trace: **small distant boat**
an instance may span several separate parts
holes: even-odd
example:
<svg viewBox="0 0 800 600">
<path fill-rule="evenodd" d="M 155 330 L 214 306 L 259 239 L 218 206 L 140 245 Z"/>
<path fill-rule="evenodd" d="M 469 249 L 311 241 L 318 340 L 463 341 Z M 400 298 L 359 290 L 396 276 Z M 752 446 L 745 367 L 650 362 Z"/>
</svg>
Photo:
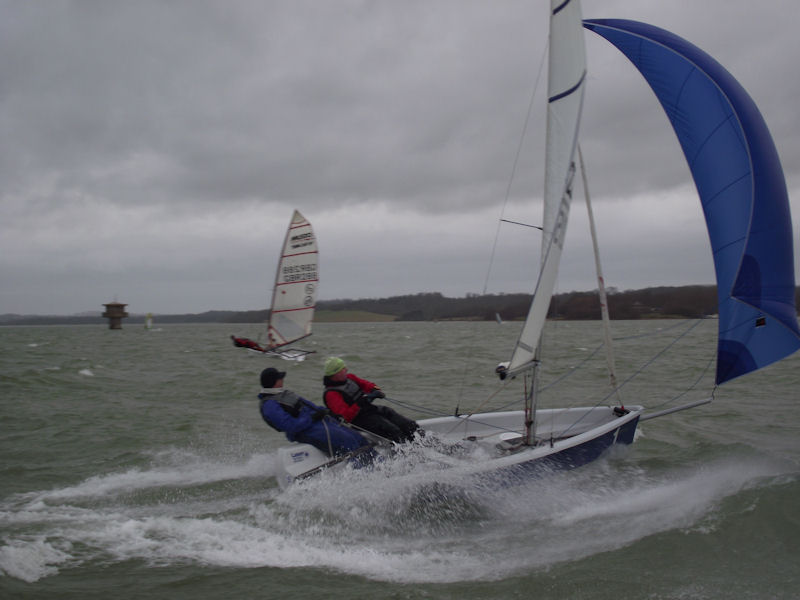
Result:
<svg viewBox="0 0 800 600">
<path fill-rule="evenodd" d="M 546 470 L 574 468 L 595 460 L 612 446 L 632 443 L 639 422 L 711 402 L 707 399 L 649 414 L 643 406 L 602 406 L 541 409 L 537 405 L 542 333 L 555 284 L 572 200 L 572 182 L 581 162 L 578 138 L 586 76 L 586 63 L 582 26 L 608 39 L 634 63 L 656 94 L 672 124 L 690 167 L 703 207 L 715 264 L 719 311 L 716 386 L 787 357 L 800 348 L 800 330 L 797 323 L 791 217 L 785 181 L 775 146 L 762 116 L 745 90 L 719 63 L 697 47 L 667 31 L 643 23 L 621 20 L 582 20 L 579 0 L 551 0 L 548 102 L 543 233 L 540 271 L 529 313 L 508 362 L 500 364 L 496 371 L 505 384 L 517 386 L 524 401 L 524 410 L 446 416 L 417 421 L 430 437 L 446 444 L 480 448 L 469 466 L 473 474 L 490 476 L 500 484 Z M 309 445 L 281 452 L 283 466 L 277 477 L 281 486 L 318 472 L 327 465 L 340 465 Z M 612 394 L 618 394 L 608 317 L 588 195 L 590 229 L 593 238 Z"/>
<path fill-rule="evenodd" d="M 310 223 L 299 211 L 295 210 L 288 227 L 277 269 L 273 291 L 267 328 L 267 343 L 263 345 L 257 341 L 242 337 L 231 336 L 235 346 L 245 348 L 251 352 L 281 358 L 285 360 L 301 361 L 314 351 L 291 347 L 297 342 L 311 335 L 319 278 L 318 252 L 317 241 Z"/>
<path fill-rule="evenodd" d="M 145 317 L 144 328 L 147 330 L 151 330 L 153 326 L 153 317 L 152 313 L 147 313 Z"/>
</svg>

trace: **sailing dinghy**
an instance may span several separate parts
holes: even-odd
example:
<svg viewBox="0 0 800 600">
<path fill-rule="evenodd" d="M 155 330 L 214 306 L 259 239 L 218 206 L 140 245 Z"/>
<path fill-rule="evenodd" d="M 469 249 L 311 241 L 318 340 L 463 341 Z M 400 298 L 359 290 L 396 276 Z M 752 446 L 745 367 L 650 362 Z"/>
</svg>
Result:
<svg viewBox="0 0 800 600">
<path fill-rule="evenodd" d="M 719 63 L 689 42 L 661 29 L 641 23 L 618 20 L 590 20 L 582 24 L 579 0 L 551 0 L 544 215 L 541 268 L 530 310 L 509 361 L 497 368 L 504 385 L 521 385 L 525 410 L 447 416 L 417 421 L 428 437 L 450 444 L 479 447 L 482 459 L 470 465 L 472 473 L 501 477 L 504 482 L 544 471 L 577 467 L 597 458 L 613 446 L 631 444 L 639 422 L 711 402 L 707 399 L 649 414 L 643 406 L 600 406 L 542 409 L 536 406 L 542 332 L 554 287 L 570 209 L 579 126 L 586 78 L 586 64 L 582 25 L 608 39 L 635 64 L 657 95 L 679 139 L 699 193 L 712 246 L 718 290 L 719 320 L 716 386 L 787 357 L 800 348 L 800 331 L 796 319 L 792 232 L 787 190 L 777 151 L 762 116 L 745 90 Z M 283 451 L 284 469 L 277 477 L 282 486 L 316 472 L 330 460 L 311 446 Z M 598 278 L 605 328 L 609 325 L 598 259 Z M 611 383 L 615 387 L 613 355 L 609 353 Z"/>
<path fill-rule="evenodd" d="M 296 361 L 301 361 L 314 351 L 291 347 L 298 341 L 311 335 L 319 278 L 317 241 L 310 223 L 299 211 L 295 210 L 288 227 L 277 269 L 273 291 L 267 329 L 267 345 L 249 339 L 231 336 L 235 346 L 247 348 L 251 352 Z"/>
</svg>

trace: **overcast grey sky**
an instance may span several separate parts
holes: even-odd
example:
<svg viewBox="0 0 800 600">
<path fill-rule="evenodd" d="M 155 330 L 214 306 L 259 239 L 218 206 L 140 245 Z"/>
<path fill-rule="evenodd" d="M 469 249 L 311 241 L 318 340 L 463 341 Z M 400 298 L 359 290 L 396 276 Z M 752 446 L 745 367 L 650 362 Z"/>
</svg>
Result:
<svg viewBox="0 0 800 600">
<path fill-rule="evenodd" d="M 544 74 L 534 96 L 534 110 L 513 181 L 510 175 L 546 45 L 546 0 L 307 1 L 225 0 L 124 1 L 0 0 L 0 313 L 65 314 L 93 310 L 114 299 L 128 303 L 130 312 L 172 313 L 266 308 L 279 250 L 292 210 L 297 208 L 314 224 L 321 251 L 321 299 L 375 297 L 436 290 L 451 296 L 483 292 L 494 236 L 507 192 L 505 218 L 537 224 L 542 190 Z M 713 268 L 699 203 L 679 146 L 657 101 L 632 65 L 606 41 L 586 31 L 590 71 L 581 137 L 595 208 L 607 284 L 621 289 L 714 282 Z M 714 56 L 742 83 L 760 107 L 781 155 L 796 220 L 799 214 L 800 121 L 797 117 L 800 2 L 789 0 L 583 0 L 583 16 L 632 18 L 658 25 L 688 39 Z M 531 291 L 538 260 L 538 234 L 533 230 L 504 224 L 486 292 Z M 595 288 L 583 202 L 574 202 L 558 292 Z"/>
</svg>

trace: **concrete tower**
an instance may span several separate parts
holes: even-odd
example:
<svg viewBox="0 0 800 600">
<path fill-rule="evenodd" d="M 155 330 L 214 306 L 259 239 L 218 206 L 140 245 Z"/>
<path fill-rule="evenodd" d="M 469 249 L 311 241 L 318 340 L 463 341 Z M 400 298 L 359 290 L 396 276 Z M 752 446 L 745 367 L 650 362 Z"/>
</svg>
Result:
<svg viewBox="0 0 800 600">
<path fill-rule="evenodd" d="M 125 310 L 126 304 L 120 303 L 115 301 L 115 302 L 104 304 L 106 311 L 101 315 L 104 317 L 109 319 L 109 329 L 122 329 L 121 319 L 129 316 Z"/>
</svg>

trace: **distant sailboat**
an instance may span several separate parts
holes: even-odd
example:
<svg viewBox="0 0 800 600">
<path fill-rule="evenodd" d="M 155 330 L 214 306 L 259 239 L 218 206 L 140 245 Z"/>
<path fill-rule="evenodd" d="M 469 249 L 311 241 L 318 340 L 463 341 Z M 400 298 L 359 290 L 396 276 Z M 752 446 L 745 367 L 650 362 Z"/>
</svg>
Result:
<svg viewBox="0 0 800 600">
<path fill-rule="evenodd" d="M 582 25 L 610 40 L 637 66 L 660 100 L 678 136 L 700 196 L 713 251 L 718 291 L 719 317 L 716 385 L 752 372 L 790 355 L 800 348 L 800 337 L 794 301 L 795 288 L 791 218 L 784 177 L 772 138 L 755 104 L 734 78 L 710 56 L 683 39 L 656 27 L 631 21 L 593 19 L 582 24 L 579 0 L 551 0 L 548 103 L 542 255 L 539 276 L 529 313 L 510 358 L 496 370 L 506 385 L 520 385 L 525 406 L 523 410 L 448 416 L 417 421 L 435 439 L 464 446 L 472 444 L 481 449 L 470 469 L 473 474 L 489 474 L 500 483 L 546 470 L 574 468 L 596 459 L 612 446 L 632 443 L 638 422 L 710 402 L 706 399 L 658 412 L 647 412 L 643 406 L 599 406 L 542 409 L 537 406 L 538 372 L 542 353 L 541 336 L 554 288 L 570 210 L 586 70 Z M 281 486 L 316 472 L 330 459 L 311 446 L 284 453 L 283 470 L 278 476 Z M 616 390 L 613 361 L 609 354 L 611 389 Z M 602 286 L 602 274 L 598 264 L 598 280 Z"/>
<path fill-rule="evenodd" d="M 267 344 L 263 345 L 247 338 L 232 336 L 234 346 L 246 348 L 252 352 L 278 357 L 288 360 L 300 361 L 313 351 L 290 347 L 296 342 L 311 335 L 319 278 L 317 241 L 310 223 L 299 211 L 295 210 L 287 230 L 276 274 L 267 329 Z"/>
<path fill-rule="evenodd" d="M 147 313 L 145 317 L 144 328 L 147 330 L 151 330 L 153 326 L 153 317 L 152 313 Z"/>
</svg>

